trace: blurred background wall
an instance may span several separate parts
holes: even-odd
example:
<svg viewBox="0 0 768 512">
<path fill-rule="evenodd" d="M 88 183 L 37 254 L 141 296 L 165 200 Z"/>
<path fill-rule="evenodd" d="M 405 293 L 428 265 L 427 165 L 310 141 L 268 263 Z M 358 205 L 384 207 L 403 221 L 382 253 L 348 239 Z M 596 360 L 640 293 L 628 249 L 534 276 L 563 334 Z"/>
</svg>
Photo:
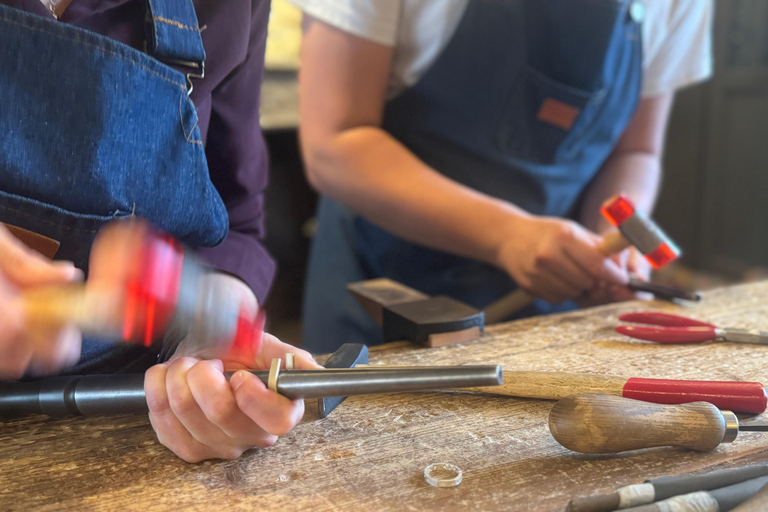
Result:
<svg viewBox="0 0 768 512">
<path fill-rule="evenodd" d="M 724 284 L 768 278 L 768 89 L 768 0 L 718 0 L 714 31 L 715 72 L 712 80 L 677 93 L 668 133 L 664 181 L 654 217 L 684 251 L 683 258 L 653 279 L 695 289 L 705 289 Z M 316 196 L 304 179 L 297 143 L 298 93 L 296 78 L 299 61 L 301 13 L 283 0 L 273 0 L 266 57 L 267 74 L 262 89 L 262 122 L 271 156 L 271 182 L 267 197 L 268 247 L 279 264 L 278 276 L 267 304 L 271 332 L 294 344 L 300 344 L 300 312 L 306 260 L 312 231 Z"/>
</svg>

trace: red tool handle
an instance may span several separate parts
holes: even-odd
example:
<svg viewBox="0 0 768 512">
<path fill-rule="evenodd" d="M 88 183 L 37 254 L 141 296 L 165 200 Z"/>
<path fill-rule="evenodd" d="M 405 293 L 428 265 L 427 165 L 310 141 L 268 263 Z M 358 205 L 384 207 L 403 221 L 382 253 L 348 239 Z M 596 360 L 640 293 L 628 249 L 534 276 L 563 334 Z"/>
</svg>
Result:
<svg viewBox="0 0 768 512">
<path fill-rule="evenodd" d="M 631 322 L 671 327 L 692 327 L 694 326 L 717 327 L 713 324 L 681 316 L 671 314 L 656 312 L 637 312 L 633 313 L 629 313 L 619 316 L 619 320 Z"/>
<path fill-rule="evenodd" d="M 639 339 L 661 343 L 667 343 L 671 344 L 680 343 L 697 343 L 717 339 L 716 329 L 712 327 L 658 327 L 630 326 L 617 326 L 616 331 L 627 336 Z"/>
<path fill-rule="evenodd" d="M 768 395 L 764 386 L 759 382 L 702 381 L 672 380 L 637 378 L 630 378 L 623 388 L 622 396 L 643 401 L 662 404 L 678 404 L 701 401 L 709 402 L 721 409 L 747 413 L 763 413 L 768 405 Z"/>
</svg>

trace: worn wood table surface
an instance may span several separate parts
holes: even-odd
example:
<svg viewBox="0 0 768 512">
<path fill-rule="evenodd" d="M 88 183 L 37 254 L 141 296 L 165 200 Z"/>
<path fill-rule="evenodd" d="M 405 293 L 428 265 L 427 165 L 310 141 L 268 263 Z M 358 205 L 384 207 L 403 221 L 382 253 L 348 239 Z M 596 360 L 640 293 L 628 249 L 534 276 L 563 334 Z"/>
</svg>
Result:
<svg viewBox="0 0 768 512">
<path fill-rule="evenodd" d="M 50 419 L 39 417 L 0 423 L 0 510 L 313 510 L 504 510 L 536 512 L 561 510 L 573 495 L 608 491 L 653 477 L 768 460 L 768 435 L 743 432 L 734 443 L 705 454 L 666 447 L 637 451 L 615 456 L 578 455 L 558 445 L 548 432 L 547 417 L 552 402 L 447 392 L 350 398 L 327 418 L 319 420 L 309 400 L 305 420 L 272 448 L 251 451 L 238 460 L 185 464 L 158 443 L 145 417 Z M 613 332 L 619 313 L 650 308 L 689 315 L 725 326 L 768 329 L 768 282 L 713 290 L 698 304 L 685 307 L 659 302 L 612 305 L 563 315 L 534 318 L 488 328 L 480 342 L 426 350 L 400 342 L 371 350 L 371 364 L 502 364 L 508 370 L 550 370 L 641 377 L 765 381 L 768 370 L 768 347 L 723 343 L 669 346 L 629 340 Z M 433 462 L 451 462 L 463 469 L 464 481 L 454 488 L 435 488 L 424 482 L 423 469 Z"/>
</svg>

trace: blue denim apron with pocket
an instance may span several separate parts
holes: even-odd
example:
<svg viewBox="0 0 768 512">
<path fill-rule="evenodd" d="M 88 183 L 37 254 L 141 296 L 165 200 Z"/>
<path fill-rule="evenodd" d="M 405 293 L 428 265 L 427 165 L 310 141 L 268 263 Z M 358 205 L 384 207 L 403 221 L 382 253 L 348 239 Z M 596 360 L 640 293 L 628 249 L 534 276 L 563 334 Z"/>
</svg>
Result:
<svg viewBox="0 0 768 512">
<path fill-rule="evenodd" d="M 96 232 L 108 220 L 133 215 L 143 217 L 192 246 L 214 246 L 222 241 L 228 232 L 228 216 L 222 200 L 210 180 L 196 110 L 188 95 L 189 77 L 169 65 L 204 69 L 205 54 L 192 0 L 146 0 L 146 54 L 104 36 L 0 4 L 0 130 L 0 221 L 60 241 L 56 258 L 70 260 L 86 271 L 89 251 Z M 84 343 L 83 360 L 109 349 L 109 345 Z"/>
<path fill-rule="evenodd" d="M 513 203 L 534 214 L 573 218 L 582 193 L 606 159 L 632 115 L 639 97 L 642 55 L 640 25 L 630 15 L 630 0 L 470 0 L 459 26 L 446 48 L 418 83 L 387 103 L 382 126 L 428 165 L 456 181 L 484 193 Z M 388 277 L 426 293 L 448 295 L 481 309 L 516 287 L 508 275 L 495 267 L 407 242 L 383 230 L 327 197 L 322 197 L 318 215 L 318 229 L 313 242 L 304 307 L 304 341 L 306 349 L 325 353 L 348 341 L 381 342 L 381 332 L 344 288 L 347 283 L 377 277 Z M 559 307 L 538 300 L 524 315 L 551 312 Z"/>
</svg>

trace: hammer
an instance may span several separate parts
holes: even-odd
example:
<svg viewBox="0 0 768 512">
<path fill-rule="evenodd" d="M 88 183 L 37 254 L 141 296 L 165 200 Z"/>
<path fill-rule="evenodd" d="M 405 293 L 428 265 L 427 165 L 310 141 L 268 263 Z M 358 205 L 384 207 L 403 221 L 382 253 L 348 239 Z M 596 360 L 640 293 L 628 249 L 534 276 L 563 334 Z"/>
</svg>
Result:
<svg viewBox="0 0 768 512">
<path fill-rule="evenodd" d="M 479 338 L 484 326 L 484 313 L 464 303 L 448 297 L 442 296 L 432 297 L 385 277 L 348 284 L 347 289 L 373 319 L 382 329 L 385 342 L 406 340 L 432 347 L 437 347 L 473 341 Z"/>
<path fill-rule="evenodd" d="M 624 195 L 618 195 L 604 203 L 600 210 L 603 214 L 619 231 L 606 236 L 598 248 L 600 252 L 607 256 L 617 254 L 633 244 L 644 256 L 654 269 L 660 268 L 680 257 L 680 250 L 668 236 L 650 219 L 642 212 L 636 209 L 633 203 Z M 530 305 L 536 298 L 525 289 L 519 288 L 489 305 L 485 310 L 485 321 L 490 324 L 499 322 L 516 312 Z"/>
</svg>

